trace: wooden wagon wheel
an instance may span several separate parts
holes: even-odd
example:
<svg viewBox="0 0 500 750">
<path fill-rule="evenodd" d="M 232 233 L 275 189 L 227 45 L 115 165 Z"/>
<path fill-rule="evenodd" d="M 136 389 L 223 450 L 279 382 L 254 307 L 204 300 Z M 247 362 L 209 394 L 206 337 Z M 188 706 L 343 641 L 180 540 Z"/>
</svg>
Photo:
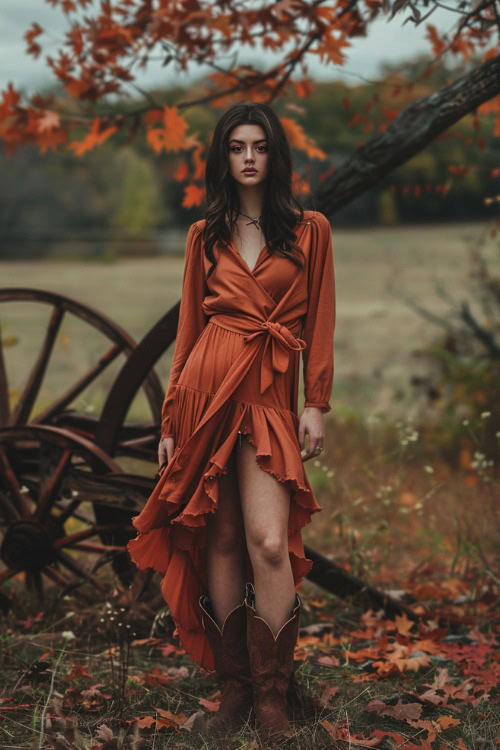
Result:
<svg viewBox="0 0 500 750">
<path fill-rule="evenodd" d="M 103 564 L 121 555 L 127 561 L 122 581 L 131 584 L 135 569 L 124 546 L 124 540 L 136 535 L 129 519 L 140 510 L 154 483 L 144 477 L 121 474 L 119 465 L 91 442 L 58 427 L 30 426 L 0 428 L 0 586 L 20 572 L 24 573 L 26 585 L 43 599 L 44 583 L 50 581 L 68 591 L 86 582 L 100 592 L 106 591 L 96 572 Z M 96 511 L 109 511 L 111 522 L 103 524 Z M 71 551 L 79 552 L 76 558 Z"/>
<path fill-rule="evenodd" d="M 74 432 L 90 439 L 94 438 L 99 417 L 81 413 L 75 410 L 65 412 L 66 408 L 122 353 L 130 357 L 136 346 L 136 341 L 115 322 L 90 307 L 68 297 L 50 291 L 27 288 L 2 288 L 0 292 L 0 302 L 4 303 L 22 301 L 53 306 L 45 334 L 40 337 L 41 346 L 25 385 L 13 409 L 10 408 L 5 356 L 0 336 L 0 427 L 28 424 L 50 424 L 68 427 Z M 88 370 L 79 377 L 67 390 L 33 418 L 31 416 L 44 379 L 57 336 L 64 318 L 69 313 L 101 332 L 112 344 Z M 164 390 L 156 373 L 150 367 L 138 387 L 143 388 L 154 422 L 160 421 Z M 131 404 L 127 401 L 126 408 Z"/>
</svg>

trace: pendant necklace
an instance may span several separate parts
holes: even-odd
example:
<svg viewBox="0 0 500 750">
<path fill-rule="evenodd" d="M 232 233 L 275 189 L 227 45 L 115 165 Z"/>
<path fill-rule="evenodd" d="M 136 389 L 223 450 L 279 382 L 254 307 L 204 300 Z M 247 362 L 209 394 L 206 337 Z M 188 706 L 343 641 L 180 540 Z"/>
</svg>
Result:
<svg viewBox="0 0 500 750">
<path fill-rule="evenodd" d="M 261 217 L 262 219 L 262 214 L 257 217 L 253 218 L 241 212 L 238 214 L 246 217 L 250 219 L 251 220 L 245 224 L 248 225 L 252 224 L 257 227 L 255 228 L 261 229 L 260 222 L 259 224 Z"/>
</svg>

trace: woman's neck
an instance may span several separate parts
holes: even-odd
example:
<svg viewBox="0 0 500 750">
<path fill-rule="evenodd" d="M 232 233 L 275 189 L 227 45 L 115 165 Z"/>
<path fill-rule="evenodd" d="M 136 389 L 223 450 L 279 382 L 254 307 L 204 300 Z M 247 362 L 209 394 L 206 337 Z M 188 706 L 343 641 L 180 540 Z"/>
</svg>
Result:
<svg viewBox="0 0 500 750">
<path fill-rule="evenodd" d="M 260 216 L 262 211 L 264 196 L 264 189 L 259 185 L 254 187 L 248 187 L 240 186 L 238 192 L 240 208 L 240 212 L 253 218 Z"/>
</svg>

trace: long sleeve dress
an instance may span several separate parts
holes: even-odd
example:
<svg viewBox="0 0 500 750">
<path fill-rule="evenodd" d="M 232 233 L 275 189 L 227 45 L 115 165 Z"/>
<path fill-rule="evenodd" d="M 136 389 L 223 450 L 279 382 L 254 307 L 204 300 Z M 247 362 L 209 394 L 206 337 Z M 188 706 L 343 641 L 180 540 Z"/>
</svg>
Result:
<svg viewBox="0 0 500 750">
<path fill-rule="evenodd" d="M 193 223 L 188 232 L 179 319 L 173 362 L 162 411 L 162 435 L 175 438 L 175 451 L 141 513 L 131 520 L 139 535 L 128 543 L 129 554 L 140 569 L 152 568 L 163 575 L 161 590 L 176 625 L 176 634 L 191 657 L 206 670 L 214 670 L 214 658 L 202 625 L 198 598 L 208 590 L 205 557 L 207 527 L 205 514 L 217 511 L 220 475 L 225 472 L 239 432 L 245 434 L 256 449 L 256 464 L 290 489 L 288 548 L 295 585 L 299 585 L 313 564 L 305 555 L 300 529 L 310 522 L 312 514 L 321 510 L 308 481 L 298 441 L 298 388 L 302 350 L 305 407 L 314 406 L 329 412 L 334 368 L 335 290 L 334 265 L 330 222 L 321 212 L 305 210 L 303 220 L 295 229 L 295 241 L 304 251 L 305 263 L 303 270 L 284 257 L 271 254 L 264 245 L 252 270 L 235 247 L 214 246 L 217 267 L 207 279 L 211 262 L 205 257 L 202 236 L 205 219 Z M 246 555 L 247 580 L 253 582 L 253 571 L 247 550 Z"/>
</svg>

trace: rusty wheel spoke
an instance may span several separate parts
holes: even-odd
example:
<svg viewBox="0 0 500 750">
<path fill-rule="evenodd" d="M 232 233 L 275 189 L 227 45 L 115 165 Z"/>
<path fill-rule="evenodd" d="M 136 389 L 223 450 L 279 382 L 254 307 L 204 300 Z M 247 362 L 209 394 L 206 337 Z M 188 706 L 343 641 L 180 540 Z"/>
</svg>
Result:
<svg viewBox="0 0 500 750">
<path fill-rule="evenodd" d="M 99 376 L 102 372 L 124 350 L 124 344 L 116 344 L 111 347 L 101 356 L 96 364 L 90 369 L 72 386 L 60 397 L 33 419 L 33 424 L 50 422 L 68 405 L 78 396 L 82 393 L 89 384 Z"/>
<path fill-rule="evenodd" d="M 68 555 L 64 551 L 60 550 L 57 553 L 57 558 L 60 563 L 69 570 L 80 578 L 90 583 L 103 592 L 106 588 L 103 586 L 90 574 L 81 569 L 79 565 Z"/>
<path fill-rule="evenodd" d="M 31 511 L 25 497 L 21 491 L 15 474 L 4 450 L 0 450 L 0 475 L 2 475 L 7 485 L 13 493 L 19 505 L 19 517 L 26 519 L 30 518 L 31 514 Z"/>
<path fill-rule="evenodd" d="M 72 582 L 64 576 L 58 571 L 54 567 L 48 566 L 41 571 L 45 575 L 58 585 L 62 587 L 70 587 Z"/>
<path fill-rule="evenodd" d="M 20 518 L 20 514 L 18 509 L 14 506 L 6 495 L 0 490 L 0 514 L 2 514 L 4 518 L 7 522 L 11 522 L 16 520 Z"/>
<path fill-rule="evenodd" d="M 65 507 L 63 511 L 59 515 L 55 516 L 59 524 L 63 525 L 71 515 L 79 520 L 87 520 L 82 517 L 77 515 L 75 512 L 83 500 L 82 498 L 76 498 L 71 501 L 69 505 Z M 59 503 L 55 502 L 53 507 L 61 508 Z"/>
<path fill-rule="evenodd" d="M 50 476 L 46 478 L 41 489 L 37 507 L 33 518 L 38 521 L 42 521 L 46 518 L 56 499 L 56 493 L 61 481 L 64 471 L 70 464 L 73 453 L 71 449 L 68 448 L 63 450 L 61 457 L 59 459 L 55 468 Z"/>
<path fill-rule="evenodd" d="M 127 547 L 123 545 L 106 545 L 99 543 L 95 542 L 76 542 L 71 545 L 71 549 L 79 550 L 87 552 L 104 554 L 110 552 L 125 552 L 127 549 Z"/>
<path fill-rule="evenodd" d="M 39 391 L 55 342 L 65 311 L 63 307 L 59 305 L 55 305 L 50 318 L 42 348 L 29 376 L 27 382 L 9 421 L 14 425 L 26 423 L 28 420 Z"/>
<path fill-rule="evenodd" d="M 115 531 L 123 527 L 119 524 L 101 524 L 99 525 L 94 525 L 87 529 L 57 539 L 54 544 L 54 548 L 59 549 L 70 546 L 76 542 L 82 541 L 102 532 L 111 531 Z"/>
</svg>

